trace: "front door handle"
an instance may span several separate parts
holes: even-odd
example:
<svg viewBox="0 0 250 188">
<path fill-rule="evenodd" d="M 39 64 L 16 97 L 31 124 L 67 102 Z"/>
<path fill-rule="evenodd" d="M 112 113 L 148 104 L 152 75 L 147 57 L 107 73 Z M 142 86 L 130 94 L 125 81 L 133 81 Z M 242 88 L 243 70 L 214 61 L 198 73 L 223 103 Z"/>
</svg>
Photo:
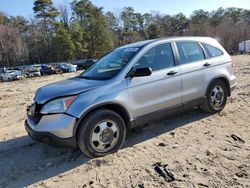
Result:
<svg viewBox="0 0 250 188">
<path fill-rule="evenodd" d="M 178 73 L 174 71 L 171 71 L 167 73 L 167 75 L 172 76 Z"/>
<path fill-rule="evenodd" d="M 207 62 L 202 66 L 208 67 L 212 64 L 209 63 Z"/>
</svg>

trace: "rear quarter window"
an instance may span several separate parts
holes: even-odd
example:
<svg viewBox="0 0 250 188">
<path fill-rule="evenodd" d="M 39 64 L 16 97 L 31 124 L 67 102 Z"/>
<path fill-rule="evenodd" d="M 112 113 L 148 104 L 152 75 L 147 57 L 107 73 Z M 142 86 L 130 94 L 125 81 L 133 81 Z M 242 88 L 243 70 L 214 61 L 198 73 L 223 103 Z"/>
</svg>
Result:
<svg viewBox="0 0 250 188">
<path fill-rule="evenodd" d="M 202 44 L 207 52 L 210 58 L 213 57 L 215 57 L 223 55 L 223 52 L 219 49 L 211 45 L 207 44 Z"/>
</svg>

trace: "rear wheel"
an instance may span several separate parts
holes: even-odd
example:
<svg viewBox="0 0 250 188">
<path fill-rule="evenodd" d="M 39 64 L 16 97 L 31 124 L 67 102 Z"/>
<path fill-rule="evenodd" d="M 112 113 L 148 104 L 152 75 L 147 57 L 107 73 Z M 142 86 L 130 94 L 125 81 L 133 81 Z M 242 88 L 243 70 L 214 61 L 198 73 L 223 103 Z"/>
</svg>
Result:
<svg viewBox="0 0 250 188">
<path fill-rule="evenodd" d="M 96 157 L 100 157 L 112 153 L 116 152 L 117 150 L 121 148 L 124 142 L 126 134 L 126 127 L 124 121 L 120 115 L 110 110 L 106 110 L 102 109 L 94 112 L 88 115 L 85 119 L 80 125 L 80 128 L 77 135 L 77 142 L 79 147 L 83 153 L 87 156 L 91 158 Z"/>
<path fill-rule="evenodd" d="M 203 107 L 204 110 L 211 113 L 215 113 L 221 111 L 225 106 L 227 101 L 228 91 L 226 86 L 224 82 L 220 80 L 216 80 L 211 84 L 210 85 L 207 91 L 206 96 L 206 101 L 204 106 Z"/>
</svg>

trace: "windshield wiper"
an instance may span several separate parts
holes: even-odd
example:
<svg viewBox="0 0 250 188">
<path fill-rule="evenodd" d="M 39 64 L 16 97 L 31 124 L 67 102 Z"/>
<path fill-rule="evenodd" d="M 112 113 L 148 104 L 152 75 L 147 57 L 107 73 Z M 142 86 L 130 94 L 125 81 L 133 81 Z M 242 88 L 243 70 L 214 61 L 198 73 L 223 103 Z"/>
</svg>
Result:
<svg viewBox="0 0 250 188">
<path fill-rule="evenodd" d="M 89 80 L 95 80 L 95 78 L 94 77 L 86 76 L 79 76 L 79 78 L 81 78 Z"/>
<path fill-rule="evenodd" d="M 97 77 L 83 76 L 79 76 L 79 78 L 81 78 L 89 80 L 104 80 L 111 79 L 109 77 L 105 78 L 106 77 L 101 78 L 103 77 Z"/>
</svg>

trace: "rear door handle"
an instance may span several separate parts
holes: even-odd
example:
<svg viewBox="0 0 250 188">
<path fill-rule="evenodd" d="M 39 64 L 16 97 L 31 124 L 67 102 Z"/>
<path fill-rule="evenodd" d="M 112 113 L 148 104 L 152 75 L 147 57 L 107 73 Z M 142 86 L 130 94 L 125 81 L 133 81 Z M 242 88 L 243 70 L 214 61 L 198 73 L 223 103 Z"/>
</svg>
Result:
<svg viewBox="0 0 250 188">
<path fill-rule="evenodd" d="M 172 76 L 178 73 L 174 71 L 171 71 L 167 73 L 167 75 Z"/>
<path fill-rule="evenodd" d="M 211 64 L 207 62 L 208 63 L 206 63 L 202 66 L 209 67 Z"/>
</svg>

